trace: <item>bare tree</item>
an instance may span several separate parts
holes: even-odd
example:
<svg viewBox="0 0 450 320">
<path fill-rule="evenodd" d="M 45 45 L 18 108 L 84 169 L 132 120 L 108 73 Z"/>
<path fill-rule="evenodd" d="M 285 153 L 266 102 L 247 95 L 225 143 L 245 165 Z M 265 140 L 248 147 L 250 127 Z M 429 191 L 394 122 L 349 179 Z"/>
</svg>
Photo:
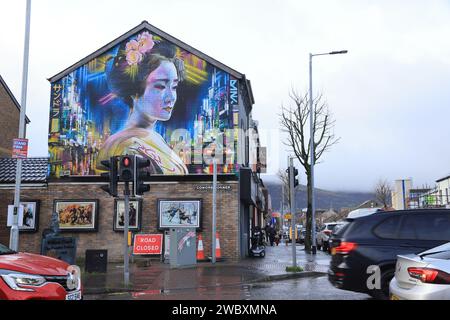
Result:
<svg viewBox="0 0 450 320">
<path fill-rule="evenodd" d="M 375 195 L 377 200 L 386 208 L 390 207 L 392 194 L 392 190 L 391 186 L 387 180 L 385 179 L 380 179 L 377 183 L 375 187 Z"/>
<path fill-rule="evenodd" d="M 295 155 L 298 160 L 305 170 L 307 178 L 307 196 L 308 202 L 306 218 L 307 220 L 306 224 L 307 232 L 305 242 L 305 250 L 311 251 L 312 211 L 312 200 L 310 150 L 310 129 L 309 131 L 310 104 L 308 92 L 302 96 L 292 89 L 289 96 L 295 105 L 286 108 L 282 105 L 282 114 L 280 115 L 282 131 L 288 133 L 288 139 L 285 143 Z M 314 154 L 315 164 L 318 164 L 321 156 L 340 140 L 334 135 L 333 130 L 335 123 L 328 108 L 327 104 L 324 100 L 322 95 L 319 96 L 313 100 L 314 116 L 313 128 L 314 144 Z"/>
<path fill-rule="evenodd" d="M 287 205 L 285 204 L 289 205 L 289 180 L 288 175 L 285 171 L 280 169 L 277 173 L 277 177 L 278 177 L 282 184 L 283 192 L 284 190 L 282 197 L 282 206 Z"/>
</svg>

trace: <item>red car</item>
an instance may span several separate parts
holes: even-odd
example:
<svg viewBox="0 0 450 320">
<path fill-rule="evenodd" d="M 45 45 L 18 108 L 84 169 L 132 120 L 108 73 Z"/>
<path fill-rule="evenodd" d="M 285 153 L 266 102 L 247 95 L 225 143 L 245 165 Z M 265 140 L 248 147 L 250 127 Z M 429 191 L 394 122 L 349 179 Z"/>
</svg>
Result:
<svg viewBox="0 0 450 320">
<path fill-rule="evenodd" d="M 82 296 L 82 291 L 81 282 L 79 279 L 79 271 L 70 266 L 65 262 L 50 257 L 27 253 L 17 253 L 0 244 L 0 300 L 4 299 L 9 300 L 81 300 Z"/>
</svg>

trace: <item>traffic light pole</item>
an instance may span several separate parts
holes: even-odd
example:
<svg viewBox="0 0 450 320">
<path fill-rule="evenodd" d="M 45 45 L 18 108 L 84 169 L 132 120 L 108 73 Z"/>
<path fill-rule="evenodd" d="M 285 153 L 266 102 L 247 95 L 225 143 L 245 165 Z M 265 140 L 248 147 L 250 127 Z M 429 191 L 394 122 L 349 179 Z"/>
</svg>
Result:
<svg viewBox="0 0 450 320">
<path fill-rule="evenodd" d="M 291 156 L 289 159 L 289 176 L 290 207 L 291 214 L 292 228 L 291 226 L 292 234 L 292 247 L 293 263 L 293 267 L 296 268 L 297 267 L 296 254 L 296 235 L 295 237 L 296 231 L 296 218 L 294 196 L 294 172 L 293 159 Z"/>
<path fill-rule="evenodd" d="M 129 221 L 129 201 L 130 193 L 129 182 L 125 182 L 125 187 L 124 192 L 125 202 L 124 223 L 124 283 L 125 287 L 129 287 L 129 262 L 128 243 Z"/>
<path fill-rule="evenodd" d="M 217 184 L 217 161 L 215 156 L 214 155 L 213 162 L 213 191 L 212 189 L 213 197 L 213 202 L 212 223 L 212 263 L 215 264 L 216 262 L 216 212 Z"/>
</svg>

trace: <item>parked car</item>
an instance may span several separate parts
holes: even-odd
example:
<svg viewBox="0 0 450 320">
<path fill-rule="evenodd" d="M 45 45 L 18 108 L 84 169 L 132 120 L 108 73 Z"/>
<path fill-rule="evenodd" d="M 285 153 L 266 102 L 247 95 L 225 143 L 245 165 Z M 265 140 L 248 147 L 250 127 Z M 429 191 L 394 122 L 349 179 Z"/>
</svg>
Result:
<svg viewBox="0 0 450 320">
<path fill-rule="evenodd" d="M 341 229 L 349 223 L 348 221 L 341 221 L 333 230 L 331 235 L 329 236 L 328 241 L 328 253 L 332 254 L 331 253 L 332 240 L 334 236 L 337 236 Z"/>
<path fill-rule="evenodd" d="M 340 222 L 334 222 L 330 223 L 325 223 L 325 224 L 316 235 L 316 245 L 318 250 L 328 251 L 329 243 L 329 239 L 334 230 L 338 225 L 342 225 L 344 223 Z"/>
<path fill-rule="evenodd" d="M 27 253 L 18 253 L 0 244 L 0 300 L 80 300 L 82 297 L 82 292 L 81 281 L 78 281 L 78 286 L 71 289 L 68 280 L 73 280 L 73 275 L 69 270 L 69 264 L 60 260 L 45 256 Z"/>
<path fill-rule="evenodd" d="M 306 228 L 302 228 L 300 234 L 300 243 L 303 244 L 305 243 L 306 233 Z"/>
<path fill-rule="evenodd" d="M 355 219 L 349 219 L 347 224 L 332 238 L 331 252 L 332 256 L 328 273 L 329 281 L 337 288 L 359 292 L 367 293 L 379 299 L 389 299 L 389 284 L 394 275 L 398 255 L 415 254 L 443 244 L 450 241 L 450 210 L 442 209 L 416 209 L 410 210 L 385 212 L 381 211 L 370 215 Z M 381 288 L 369 288 L 368 283 L 369 278 L 372 274 L 367 269 L 374 266 L 378 266 L 380 271 Z"/>
<path fill-rule="evenodd" d="M 450 300 L 450 242 L 443 245 L 424 252 L 417 255 L 402 255 L 398 256 L 395 274 L 395 276 L 390 283 L 390 296 L 391 300 Z"/>
<path fill-rule="evenodd" d="M 362 209 L 357 209 L 350 212 L 349 213 L 347 216 L 347 218 L 352 219 L 358 218 L 369 215 L 373 214 L 382 210 L 382 208 L 360 208 Z"/>
</svg>

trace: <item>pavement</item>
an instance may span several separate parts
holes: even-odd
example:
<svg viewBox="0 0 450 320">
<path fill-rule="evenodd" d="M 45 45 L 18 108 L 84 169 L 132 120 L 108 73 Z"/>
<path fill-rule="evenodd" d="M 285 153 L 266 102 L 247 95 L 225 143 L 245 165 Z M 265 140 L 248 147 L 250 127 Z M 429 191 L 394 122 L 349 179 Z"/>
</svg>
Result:
<svg viewBox="0 0 450 320">
<path fill-rule="evenodd" d="M 296 245 L 297 265 L 303 268 L 303 272 L 286 272 L 286 266 L 292 266 L 292 245 L 279 244 L 279 246 L 267 247 L 265 258 L 247 258 L 235 263 L 225 262 L 204 262 L 188 268 L 170 268 L 169 264 L 151 260 L 149 264 L 136 263 L 130 264 L 130 285 L 126 288 L 124 284 L 123 264 L 108 264 L 107 273 L 82 273 L 82 279 L 85 295 L 108 294 L 131 292 L 135 295 L 144 295 L 159 294 L 173 290 L 219 287 L 296 278 L 313 277 L 326 274 L 330 259 L 329 255 L 320 251 L 314 256 L 305 252 L 303 246 Z"/>
</svg>

